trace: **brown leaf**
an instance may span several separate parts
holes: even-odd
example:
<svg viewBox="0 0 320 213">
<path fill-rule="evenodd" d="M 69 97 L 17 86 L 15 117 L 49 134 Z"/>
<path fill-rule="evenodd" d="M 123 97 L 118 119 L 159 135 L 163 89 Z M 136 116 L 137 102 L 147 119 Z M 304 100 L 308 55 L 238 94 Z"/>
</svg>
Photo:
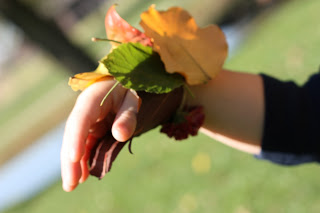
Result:
<svg viewBox="0 0 320 213">
<path fill-rule="evenodd" d="M 91 153 L 89 164 L 90 166 L 90 174 L 97 177 L 101 180 L 104 176 L 104 175 L 110 171 L 113 162 L 119 153 L 126 143 L 124 142 L 119 142 L 115 140 L 112 136 L 111 132 L 108 132 L 107 135 L 97 142 Z"/>
</svg>

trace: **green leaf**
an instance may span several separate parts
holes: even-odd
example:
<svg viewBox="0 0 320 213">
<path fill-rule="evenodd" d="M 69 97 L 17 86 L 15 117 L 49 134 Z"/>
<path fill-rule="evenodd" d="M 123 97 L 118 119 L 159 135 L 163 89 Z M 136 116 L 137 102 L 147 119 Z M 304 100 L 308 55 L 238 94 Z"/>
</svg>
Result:
<svg viewBox="0 0 320 213">
<path fill-rule="evenodd" d="M 109 54 L 107 58 L 102 59 L 102 63 L 106 66 L 110 74 L 114 76 L 124 87 L 136 90 L 137 91 L 145 91 L 151 93 L 167 93 L 178 87 L 182 86 L 185 82 L 184 78 L 179 74 L 171 74 L 166 72 L 164 65 L 160 58 L 159 54 L 153 51 L 151 47 L 145 46 L 139 43 L 125 43 L 120 45 Z"/>
</svg>

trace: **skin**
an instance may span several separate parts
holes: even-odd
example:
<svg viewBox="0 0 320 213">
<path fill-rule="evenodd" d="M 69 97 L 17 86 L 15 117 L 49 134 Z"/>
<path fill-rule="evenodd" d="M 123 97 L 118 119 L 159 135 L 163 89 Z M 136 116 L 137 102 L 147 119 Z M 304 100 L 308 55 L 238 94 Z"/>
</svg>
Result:
<svg viewBox="0 0 320 213">
<path fill-rule="evenodd" d="M 198 104 L 204 106 L 206 119 L 202 129 L 202 132 L 217 140 L 237 149 L 253 154 L 258 154 L 260 150 L 263 132 L 264 116 L 264 99 L 263 82 L 261 76 L 252 74 L 222 70 L 215 78 L 204 85 L 193 87 L 191 89 L 195 97 L 194 99 L 190 99 L 189 104 Z"/>
<path fill-rule="evenodd" d="M 129 139 L 134 132 L 136 125 L 136 117 L 139 105 L 139 99 L 134 91 L 124 89 L 121 85 L 117 86 L 115 90 L 111 93 L 102 106 L 100 104 L 107 91 L 115 84 L 114 80 L 107 80 L 105 81 L 97 82 L 86 89 L 80 94 L 70 115 L 66 124 L 61 152 L 61 171 L 63 183 L 63 189 L 68 192 L 74 190 L 78 184 L 83 182 L 87 179 L 89 174 L 87 162 L 89 157 L 90 151 L 98 138 L 104 135 L 105 130 L 111 128 L 114 138 L 120 141 L 125 141 Z M 264 118 L 264 106 L 263 85 L 261 77 L 257 75 L 222 70 L 215 78 L 204 85 L 198 86 L 194 86 L 190 88 L 195 98 L 187 97 L 187 103 L 200 105 L 204 106 L 206 119 L 201 131 L 209 136 L 230 146 L 243 151 L 257 155 L 260 151 Z"/>
</svg>

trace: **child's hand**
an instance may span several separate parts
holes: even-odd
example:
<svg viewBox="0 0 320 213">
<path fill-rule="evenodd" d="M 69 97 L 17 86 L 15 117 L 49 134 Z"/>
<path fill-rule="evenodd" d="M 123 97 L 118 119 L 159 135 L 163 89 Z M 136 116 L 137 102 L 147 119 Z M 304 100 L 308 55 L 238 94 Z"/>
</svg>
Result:
<svg viewBox="0 0 320 213">
<path fill-rule="evenodd" d="M 133 91 L 127 90 L 120 85 L 115 88 L 107 98 L 101 107 L 100 104 L 105 95 L 116 82 L 112 80 L 108 80 L 95 83 L 86 89 L 80 94 L 74 107 L 68 118 L 65 129 L 61 153 L 61 172 L 63 183 L 63 189 L 66 191 L 71 191 L 75 189 L 78 184 L 85 181 L 89 174 L 87 162 L 89 158 L 91 149 L 95 143 L 97 138 L 102 137 L 107 131 L 111 129 L 114 138 L 119 141 L 127 141 L 133 134 L 136 128 L 138 107 L 139 103 L 139 98 Z"/>
</svg>

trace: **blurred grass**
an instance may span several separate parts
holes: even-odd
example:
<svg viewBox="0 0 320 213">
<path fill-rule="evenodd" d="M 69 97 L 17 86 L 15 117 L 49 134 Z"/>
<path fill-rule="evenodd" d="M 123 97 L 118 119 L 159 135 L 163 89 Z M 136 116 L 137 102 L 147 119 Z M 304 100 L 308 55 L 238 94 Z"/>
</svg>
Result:
<svg viewBox="0 0 320 213">
<path fill-rule="evenodd" d="M 31 55 L 23 55 L 10 66 L 7 71 L 8 75 L 1 82 L 2 93 L 0 99 L 1 99 L 0 112 L 0 133 L 1 137 L 0 150 L 0 165 L 30 144 L 43 134 L 62 121 L 70 111 L 76 96 L 68 87 L 67 82 L 68 76 L 65 70 L 49 56 L 39 50 Z"/>
<path fill-rule="evenodd" d="M 96 212 L 140 212 L 172 212 L 176 213 L 201 212 L 231 212 L 235 213 L 262 212 L 286 212 L 290 213 L 313 212 L 320 212 L 319 181 L 320 171 L 319 166 L 314 164 L 292 167 L 283 167 L 262 161 L 256 160 L 250 155 L 234 150 L 214 141 L 203 135 L 181 142 L 174 142 L 154 130 L 134 140 L 133 145 L 134 156 L 124 149 L 112 168 L 112 172 L 100 181 L 92 177 L 85 183 L 81 185 L 73 193 L 66 193 L 61 190 L 61 182 L 54 185 L 33 199 L 4 212 L 6 213 L 75 212 L 83 213 Z M 233 58 L 229 59 L 226 68 L 257 73 L 263 72 L 285 80 L 290 79 L 302 84 L 311 73 L 316 72 L 319 66 L 320 44 L 320 15 L 318 11 L 320 5 L 319 1 L 297 1 L 291 1 L 274 11 L 265 14 L 256 20 L 252 32 L 243 43 Z M 204 165 L 211 166 L 199 171 L 192 166 L 198 168 Z"/>
<path fill-rule="evenodd" d="M 320 22 L 318 21 L 320 16 L 316 11 L 320 8 L 319 1 L 299 1 L 289 1 L 285 6 L 274 11 L 270 14 L 265 15 L 269 17 L 263 22 L 264 16 L 257 20 L 254 26 L 256 28 L 254 33 L 247 38 L 244 45 L 239 49 L 232 60 L 228 63 L 226 67 L 231 69 L 247 71 L 255 73 L 264 72 L 283 80 L 293 80 L 300 84 L 306 81 L 310 74 L 316 72 L 319 68 L 320 61 L 318 56 L 320 51 Z"/>
</svg>

